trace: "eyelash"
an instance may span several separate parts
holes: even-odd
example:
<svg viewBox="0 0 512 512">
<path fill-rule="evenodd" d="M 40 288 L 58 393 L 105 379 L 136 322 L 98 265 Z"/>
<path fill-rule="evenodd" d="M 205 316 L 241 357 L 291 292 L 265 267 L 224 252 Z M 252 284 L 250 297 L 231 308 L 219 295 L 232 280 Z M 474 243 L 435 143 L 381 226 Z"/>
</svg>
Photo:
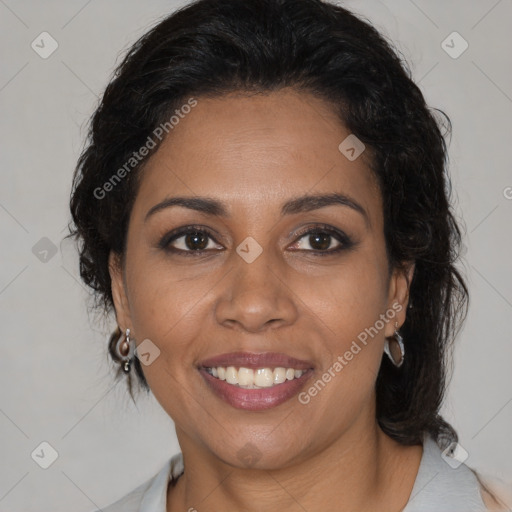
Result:
<svg viewBox="0 0 512 512">
<path fill-rule="evenodd" d="M 351 249 L 356 244 L 346 234 L 325 224 L 316 224 L 299 232 L 297 240 L 298 241 L 307 235 L 316 234 L 325 234 L 329 235 L 338 241 L 341 245 L 337 248 L 323 251 L 313 250 L 295 249 L 296 251 L 313 253 L 318 256 L 327 256 Z M 209 230 L 201 226 L 192 225 L 184 228 L 180 228 L 165 235 L 158 244 L 159 248 L 172 253 L 188 257 L 200 256 L 205 252 L 210 250 L 205 249 L 199 250 L 185 250 L 169 247 L 172 242 L 188 234 L 203 233 L 207 235 L 213 241 L 218 244 L 213 235 Z"/>
</svg>

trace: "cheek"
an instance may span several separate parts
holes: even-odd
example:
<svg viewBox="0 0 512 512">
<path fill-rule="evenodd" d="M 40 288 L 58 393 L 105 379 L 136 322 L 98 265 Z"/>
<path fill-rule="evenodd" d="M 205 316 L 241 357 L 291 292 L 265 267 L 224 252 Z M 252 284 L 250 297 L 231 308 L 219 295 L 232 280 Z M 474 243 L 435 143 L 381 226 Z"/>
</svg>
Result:
<svg viewBox="0 0 512 512">
<path fill-rule="evenodd" d="M 317 349 L 322 351 L 322 367 L 300 398 L 307 414 L 312 428 L 322 431 L 325 438 L 336 436 L 340 428 L 345 428 L 364 410 L 369 409 L 374 398 L 375 383 L 382 359 L 383 323 L 379 320 L 386 307 L 386 275 L 382 275 L 382 266 L 371 262 L 372 258 L 366 259 L 362 256 L 358 262 L 342 268 L 328 279 L 322 279 L 319 286 L 312 287 L 305 282 L 303 289 L 297 292 L 306 298 L 307 305 L 311 312 L 310 317 L 322 334 L 322 346 Z"/>
<path fill-rule="evenodd" d="M 339 265 L 327 276 L 317 277 L 313 287 L 311 280 L 303 278 L 295 283 L 294 289 L 298 296 L 305 297 L 306 311 L 316 331 L 321 333 L 322 346 L 317 348 L 322 354 L 322 368 L 317 378 L 328 381 L 324 389 L 321 384 L 312 390 L 311 398 L 318 397 L 317 407 L 327 407 L 334 402 L 346 404 L 343 412 L 335 408 L 328 413 L 334 419 L 361 405 L 372 395 L 375 381 L 381 362 L 385 323 L 381 319 L 381 314 L 386 313 L 387 299 L 387 265 L 380 260 L 377 251 L 354 253 L 343 265 Z M 390 314 L 386 322 L 393 322 Z"/>
<path fill-rule="evenodd" d="M 130 309 L 138 337 L 153 337 L 164 346 L 172 340 L 173 350 L 178 350 L 188 345 L 187 341 L 200 331 L 202 323 L 199 318 L 203 315 L 203 306 L 207 299 L 210 277 L 191 279 L 181 277 L 179 270 L 168 265 L 158 263 L 150 265 L 140 265 L 132 274 L 130 289 Z M 182 335 L 187 332 L 187 336 Z"/>
<path fill-rule="evenodd" d="M 334 335 L 340 335 L 342 339 L 356 335 L 363 329 L 374 324 L 386 307 L 388 291 L 388 280 L 386 263 L 381 260 L 377 251 L 361 251 L 351 254 L 342 264 L 332 266 L 324 274 L 313 277 L 303 275 L 293 283 L 293 290 L 322 321 L 330 328 Z"/>
<path fill-rule="evenodd" d="M 204 334 L 206 317 L 212 306 L 208 302 L 208 290 L 214 285 L 207 283 L 208 277 L 201 279 L 182 279 L 177 271 L 159 263 L 134 267 L 130 281 L 130 310 L 137 343 L 145 339 L 150 339 L 160 350 L 159 356 L 149 365 L 141 365 L 144 375 L 155 397 L 172 418 L 179 424 L 189 418 L 195 418 L 201 415 L 201 411 L 205 406 L 192 387 L 191 376 L 195 371 L 193 366 L 199 355 L 206 353 L 206 343 Z"/>
</svg>

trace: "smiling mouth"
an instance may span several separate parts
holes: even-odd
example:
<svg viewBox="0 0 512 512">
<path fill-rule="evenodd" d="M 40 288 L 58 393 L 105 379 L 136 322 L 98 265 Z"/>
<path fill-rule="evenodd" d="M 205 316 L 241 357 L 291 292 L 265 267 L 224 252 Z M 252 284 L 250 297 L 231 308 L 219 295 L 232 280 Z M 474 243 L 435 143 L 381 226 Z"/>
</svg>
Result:
<svg viewBox="0 0 512 512">
<path fill-rule="evenodd" d="M 278 406 L 290 400 L 303 388 L 313 375 L 315 371 L 314 362 L 290 356 L 284 353 L 268 352 L 249 352 L 245 351 L 220 354 L 201 361 L 197 367 L 209 390 L 220 399 L 235 408 L 254 412 L 267 410 Z"/>
<path fill-rule="evenodd" d="M 208 374 L 217 379 L 225 382 L 233 386 L 246 389 L 259 389 L 276 387 L 288 381 L 298 379 L 310 370 L 280 367 L 270 368 L 271 367 L 252 368 L 229 366 L 227 367 L 220 366 L 216 367 L 203 367 Z"/>
</svg>

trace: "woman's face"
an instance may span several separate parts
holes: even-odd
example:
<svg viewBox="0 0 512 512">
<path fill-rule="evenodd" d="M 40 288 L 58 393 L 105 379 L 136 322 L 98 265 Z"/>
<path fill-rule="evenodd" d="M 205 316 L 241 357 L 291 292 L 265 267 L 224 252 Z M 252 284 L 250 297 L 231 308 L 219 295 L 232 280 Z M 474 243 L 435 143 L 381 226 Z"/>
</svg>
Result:
<svg viewBox="0 0 512 512">
<path fill-rule="evenodd" d="M 154 395 L 174 421 L 183 452 L 199 450 L 237 467 L 280 468 L 314 455 L 345 435 L 360 435 L 375 426 L 375 382 L 382 358 L 384 341 L 404 320 L 408 294 L 406 276 L 398 272 L 388 273 L 380 192 L 365 157 L 350 150 L 350 139 L 339 149 L 349 134 L 326 103 L 304 93 L 286 89 L 263 96 L 229 95 L 215 99 L 197 98 L 197 105 L 175 125 L 156 153 L 148 161 L 130 218 L 124 272 L 118 272 L 112 254 L 111 271 L 118 324 L 123 329 L 130 328 L 138 346 L 144 373 Z M 180 197 L 189 197 L 189 206 L 169 203 L 149 212 L 163 201 Z M 336 201 L 313 197 L 340 195 Z M 199 233 L 182 233 L 191 225 Z M 228 381 L 221 380 L 224 367 Z"/>
</svg>

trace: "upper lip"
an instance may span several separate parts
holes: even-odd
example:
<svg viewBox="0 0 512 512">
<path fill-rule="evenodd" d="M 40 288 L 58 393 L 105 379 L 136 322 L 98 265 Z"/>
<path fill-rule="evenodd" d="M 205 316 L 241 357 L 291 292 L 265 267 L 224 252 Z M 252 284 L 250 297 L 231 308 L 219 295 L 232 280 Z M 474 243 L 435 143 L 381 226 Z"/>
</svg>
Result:
<svg viewBox="0 0 512 512">
<path fill-rule="evenodd" d="M 199 366 L 208 368 L 215 367 L 229 367 L 229 366 L 250 368 L 255 369 L 269 367 L 277 367 L 292 368 L 301 370 L 305 370 L 313 368 L 312 362 L 295 358 L 282 353 L 265 352 L 263 353 L 241 352 L 234 352 L 232 353 L 226 353 L 211 357 L 200 362 Z"/>
</svg>

